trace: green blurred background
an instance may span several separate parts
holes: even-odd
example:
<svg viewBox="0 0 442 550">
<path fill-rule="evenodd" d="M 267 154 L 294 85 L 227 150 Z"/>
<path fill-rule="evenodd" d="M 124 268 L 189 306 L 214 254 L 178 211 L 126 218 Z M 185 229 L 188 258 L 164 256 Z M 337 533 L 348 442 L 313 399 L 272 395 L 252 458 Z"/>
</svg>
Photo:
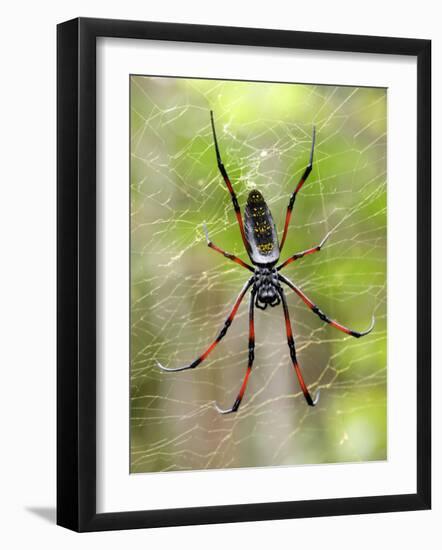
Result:
<svg viewBox="0 0 442 550">
<path fill-rule="evenodd" d="M 131 472 L 143 472 L 383 460 L 387 458 L 386 393 L 386 89 L 131 76 Z M 214 111 L 221 153 L 242 207 L 251 188 L 258 188 L 266 198 L 281 234 L 288 199 L 308 161 L 312 130 L 316 124 L 317 138 L 313 171 L 297 199 L 282 258 L 318 244 L 329 230 L 334 230 L 323 250 L 289 265 L 283 272 L 330 316 L 358 331 L 366 328 L 375 313 L 375 330 L 365 338 L 353 339 L 323 323 L 288 289 L 287 294 L 298 354 L 305 380 L 312 392 L 321 389 L 321 402 L 313 409 L 306 405 L 290 361 L 281 307 L 256 312 L 255 325 L 257 342 L 254 369 L 239 412 L 221 417 L 212 406 L 215 400 L 224 408 L 233 405 L 247 366 L 248 303 L 245 299 L 226 337 L 202 365 L 186 372 L 164 373 L 155 366 L 155 358 L 170 368 L 187 364 L 203 351 L 215 337 L 249 273 L 206 247 L 202 226 L 205 220 L 212 240 L 222 248 L 247 260 L 227 189 L 217 167 L 210 126 L 209 109 Z"/>
</svg>

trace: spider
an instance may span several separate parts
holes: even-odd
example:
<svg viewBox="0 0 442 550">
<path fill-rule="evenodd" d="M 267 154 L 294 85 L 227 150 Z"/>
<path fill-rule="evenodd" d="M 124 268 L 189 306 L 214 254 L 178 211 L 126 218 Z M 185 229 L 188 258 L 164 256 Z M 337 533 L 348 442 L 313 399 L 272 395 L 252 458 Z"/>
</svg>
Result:
<svg viewBox="0 0 442 550">
<path fill-rule="evenodd" d="M 251 291 L 249 306 L 248 364 L 244 379 L 232 407 L 223 410 L 215 403 L 216 408 L 220 414 L 234 413 L 238 410 L 242 401 L 253 366 L 255 342 L 254 317 L 255 307 L 264 311 L 268 306 L 274 307 L 282 303 L 287 339 L 291 360 L 302 391 L 308 405 L 312 407 L 316 405 L 319 399 L 319 390 L 313 400 L 303 378 L 297 356 L 287 302 L 282 283 L 295 292 L 308 308 L 324 322 L 349 335 L 359 338 L 370 333 L 374 326 L 374 316 L 369 328 L 362 332 L 353 331 L 327 316 L 298 286 L 279 272 L 286 266 L 306 256 L 320 251 L 331 233 L 329 232 L 318 245 L 293 255 L 277 266 L 286 238 L 293 208 L 298 193 L 303 186 L 312 170 L 316 131 L 314 126 L 309 162 L 290 197 L 287 208 L 283 232 L 280 244 L 271 212 L 261 193 L 255 189 L 250 192 L 248 196 L 243 219 L 236 195 L 220 155 L 212 110 L 210 112 L 211 124 L 218 168 L 224 180 L 231 197 L 244 246 L 253 265 L 248 264 L 238 257 L 221 249 L 210 240 L 206 225 L 203 226 L 208 246 L 225 257 L 253 273 L 247 281 L 235 301 L 233 307 L 216 338 L 203 353 L 188 365 L 176 368 L 166 368 L 157 361 L 157 366 L 166 372 L 175 372 L 195 368 L 203 362 L 225 336 L 235 317 L 241 303 L 247 292 Z"/>
</svg>

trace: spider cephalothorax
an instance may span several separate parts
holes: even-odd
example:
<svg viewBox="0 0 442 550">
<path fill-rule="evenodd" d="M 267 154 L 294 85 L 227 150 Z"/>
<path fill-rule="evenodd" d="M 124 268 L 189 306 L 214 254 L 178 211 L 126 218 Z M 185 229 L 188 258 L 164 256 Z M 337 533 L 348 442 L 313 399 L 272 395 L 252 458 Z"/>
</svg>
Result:
<svg viewBox="0 0 442 550">
<path fill-rule="evenodd" d="M 276 268 L 262 267 L 257 266 L 255 273 L 254 282 L 254 287 L 256 290 L 256 299 L 255 304 L 257 308 L 264 310 L 269 306 L 274 307 L 280 304 L 280 299 L 279 295 L 281 286 L 278 280 L 278 274 Z"/>
<path fill-rule="evenodd" d="M 359 332 L 350 329 L 330 318 L 305 295 L 303 291 L 287 278 L 278 272 L 291 263 L 307 255 L 320 251 L 330 233 L 316 246 L 291 256 L 282 263 L 276 266 L 285 242 L 293 208 L 296 197 L 312 170 L 315 141 L 315 131 L 314 127 L 309 163 L 289 199 L 281 243 L 279 244 L 276 228 L 270 210 L 259 190 L 251 190 L 247 200 L 243 221 L 237 198 L 220 156 L 212 110 L 211 112 L 211 123 L 218 167 L 231 196 L 243 243 L 253 265 L 253 267 L 238 257 L 223 250 L 210 241 L 206 226 L 204 229 L 208 246 L 253 273 L 244 286 L 237 298 L 230 313 L 216 338 L 203 353 L 188 365 L 176 368 L 167 368 L 157 363 L 162 370 L 175 372 L 194 368 L 204 361 L 225 335 L 233 320 L 246 293 L 251 289 L 251 296 L 249 306 L 249 343 L 248 366 L 242 385 L 232 407 L 228 409 L 217 408 L 220 413 L 225 414 L 237 411 L 243 398 L 254 361 L 255 336 L 254 321 L 254 307 L 264 310 L 269 306 L 274 307 L 282 303 L 285 320 L 287 339 L 291 360 L 301 388 L 308 405 L 314 406 L 319 398 L 319 390 L 313 400 L 304 381 L 297 358 L 296 351 L 285 294 L 281 282 L 286 285 L 297 294 L 309 309 L 323 321 L 343 332 L 357 338 L 367 335 L 374 327 L 374 317 L 371 326 L 365 331 Z"/>
</svg>

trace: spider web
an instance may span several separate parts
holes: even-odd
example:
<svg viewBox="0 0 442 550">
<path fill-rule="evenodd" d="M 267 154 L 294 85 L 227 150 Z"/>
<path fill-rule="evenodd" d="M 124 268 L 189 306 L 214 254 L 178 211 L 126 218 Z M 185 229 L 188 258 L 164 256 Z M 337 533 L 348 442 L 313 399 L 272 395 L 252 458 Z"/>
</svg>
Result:
<svg viewBox="0 0 442 550">
<path fill-rule="evenodd" d="M 132 76 L 131 85 L 131 472 L 143 472 L 382 460 L 386 458 L 386 89 L 241 82 Z M 187 364 L 204 351 L 219 331 L 235 299 L 250 273 L 206 247 L 202 226 L 205 221 L 214 244 L 247 260 L 228 191 L 217 169 L 209 116 L 210 108 L 214 111 L 221 154 L 242 207 L 251 188 L 258 188 L 266 198 L 281 235 L 288 199 L 308 162 L 313 123 L 317 129 L 314 169 L 297 199 L 282 259 L 318 244 L 330 230 L 329 240 L 321 251 L 292 263 L 283 272 L 331 317 L 358 331 L 366 328 L 375 314 L 375 329 L 367 338 L 354 339 L 321 322 L 290 290 L 286 289 L 298 356 L 305 380 L 313 394 L 320 388 L 322 396 L 316 408 L 307 407 L 290 361 L 281 306 L 255 313 L 256 346 L 254 367 L 242 405 L 236 414 L 221 416 L 212 405 L 214 401 L 224 408 L 232 406 L 247 368 L 248 302 L 247 296 L 225 338 L 199 368 L 168 374 L 156 368 L 155 359 L 172 368 Z"/>
</svg>

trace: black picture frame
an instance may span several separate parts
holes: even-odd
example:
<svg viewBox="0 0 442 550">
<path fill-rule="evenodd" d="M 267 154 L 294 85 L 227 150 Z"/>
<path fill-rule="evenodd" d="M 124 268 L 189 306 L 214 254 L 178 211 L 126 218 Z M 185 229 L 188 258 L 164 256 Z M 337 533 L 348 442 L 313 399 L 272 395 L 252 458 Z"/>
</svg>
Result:
<svg viewBox="0 0 442 550">
<path fill-rule="evenodd" d="M 57 25 L 57 58 L 57 176 L 58 184 L 57 213 L 57 325 L 57 524 L 76 531 L 92 531 L 263 520 L 430 509 L 431 503 L 431 304 L 430 299 L 431 255 L 431 40 L 331 34 L 293 31 L 99 19 L 79 18 Z M 108 37 L 270 47 L 413 56 L 417 58 L 417 221 L 417 358 L 417 493 L 408 494 L 188 508 L 107 513 L 96 512 L 96 269 L 96 37 Z"/>
</svg>

